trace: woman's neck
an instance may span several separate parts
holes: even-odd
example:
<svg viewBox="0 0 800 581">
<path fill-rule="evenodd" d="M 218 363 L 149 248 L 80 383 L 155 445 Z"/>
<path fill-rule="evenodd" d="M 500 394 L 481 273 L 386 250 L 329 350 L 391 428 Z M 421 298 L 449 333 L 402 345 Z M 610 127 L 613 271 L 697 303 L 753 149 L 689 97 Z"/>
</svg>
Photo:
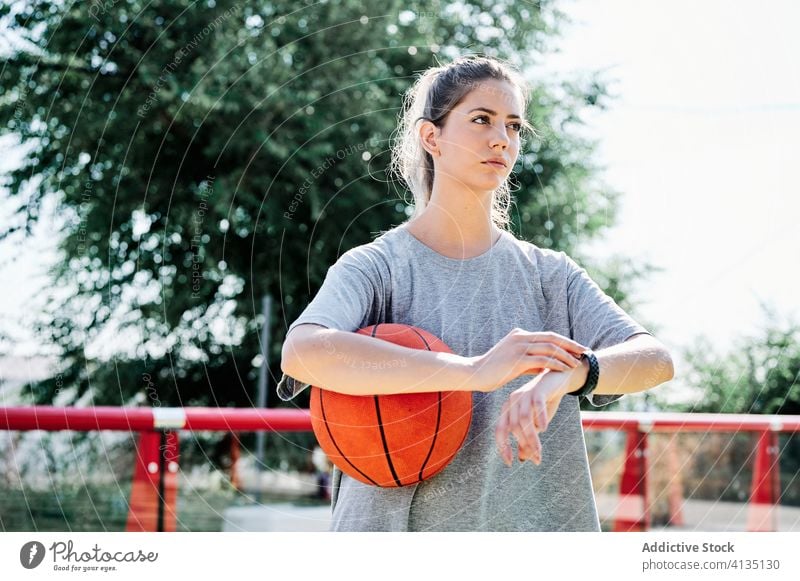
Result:
<svg viewBox="0 0 800 581">
<path fill-rule="evenodd" d="M 472 204 L 464 203 L 443 205 L 432 197 L 432 201 L 427 205 L 420 216 L 407 223 L 407 230 L 419 240 L 440 254 L 455 259 L 467 259 L 484 254 L 493 246 L 502 232 L 491 220 L 491 206 L 487 207 L 479 203 Z"/>
</svg>

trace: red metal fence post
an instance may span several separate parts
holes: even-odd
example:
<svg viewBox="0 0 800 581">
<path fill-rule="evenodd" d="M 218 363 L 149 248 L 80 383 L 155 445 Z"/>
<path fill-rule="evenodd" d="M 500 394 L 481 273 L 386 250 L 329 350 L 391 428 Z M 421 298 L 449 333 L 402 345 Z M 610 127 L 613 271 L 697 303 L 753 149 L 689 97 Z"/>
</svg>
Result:
<svg viewBox="0 0 800 581">
<path fill-rule="evenodd" d="M 236 490 L 240 490 L 237 466 L 240 455 L 240 444 L 237 432 L 231 432 L 230 435 L 231 439 L 230 448 L 231 465 L 230 466 L 230 479 L 232 487 Z"/>
<path fill-rule="evenodd" d="M 614 532 L 639 532 L 646 531 L 650 525 L 650 517 L 648 504 L 646 475 L 647 467 L 646 459 L 647 451 L 647 433 L 639 430 L 628 430 L 627 435 L 625 468 L 620 483 L 620 497 L 613 528 Z"/>
<path fill-rule="evenodd" d="M 780 491 L 778 445 L 778 437 L 776 431 L 761 431 L 758 436 L 756 457 L 754 465 L 748 516 L 748 531 L 773 532 L 778 531 L 777 520 L 777 515 Z"/>
<path fill-rule="evenodd" d="M 668 522 L 669 526 L 684 526 L 684 520 L 682 507 L 683 503 L 683 485 L 680 465 L 676 447 L 676 440 L 679 434 L 675 433 L 670 436 L 668 443 L 668 464 L 670 473 L 669 492 L 669 513 Z"/>
<path fill-rule="evenodd" d="M 179 455 L 178 434 L 174 430 L 155 432 L 140 432 L 126 528 L 126 531 L 176 531 L 177 476 Z"/>
</svg>

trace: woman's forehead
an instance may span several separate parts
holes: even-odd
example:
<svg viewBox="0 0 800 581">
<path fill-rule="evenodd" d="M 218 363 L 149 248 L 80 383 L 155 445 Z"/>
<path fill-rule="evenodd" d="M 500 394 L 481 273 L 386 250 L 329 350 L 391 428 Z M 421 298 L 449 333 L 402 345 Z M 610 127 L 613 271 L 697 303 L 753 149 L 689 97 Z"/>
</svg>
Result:
<svg viewBox="0 0 800 581">
<path fill-rule="evenodd" d="M 522 99 L 519 89 L 510 82 L 491 79 L 475 83 L 472 90 L 467 94 L 458 107 L 467 110 L 478 107 L 483 107 L 493 110 L 502 115 L 522 115 Z"/>
</svg>

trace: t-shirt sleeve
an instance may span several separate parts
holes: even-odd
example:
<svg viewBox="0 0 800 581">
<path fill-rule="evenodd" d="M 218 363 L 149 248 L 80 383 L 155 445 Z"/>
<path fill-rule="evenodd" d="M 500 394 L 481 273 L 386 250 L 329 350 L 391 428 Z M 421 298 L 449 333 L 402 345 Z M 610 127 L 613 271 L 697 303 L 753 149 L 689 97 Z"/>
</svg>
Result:
<svg viewBox="0 0 800 581">
<path fill-rule="evenodd" d="M 569 324 L 572 339 L 594 351 L 622 343 L 636 334 L 652 334 L 632 318 L 590 278 L 586 270 L 565 254 L 567 265 L 567 295 Z M 590 394 L 588 398 L 591 404 L 596 407 L 607 405 L 623 397 L 624 394 L 607 395 L 597 394 Z"/>
<path fill-rule="evenodd" d="M 363 257 L 346 252 L 337 262 L 328 269 L 323 283 L 314 298 L 287 330 L 287 336 L 296 327 L 303 324 L 313 323 L 327 328 L 353 332 L 367 325 L 374 316 L 374 309 L 382 303 L 376 299 L 376 277 L 364 263 Z M 283 374 L 276 389 L 280 400 L 289 401 L 310 385 Z"/>
</svg>

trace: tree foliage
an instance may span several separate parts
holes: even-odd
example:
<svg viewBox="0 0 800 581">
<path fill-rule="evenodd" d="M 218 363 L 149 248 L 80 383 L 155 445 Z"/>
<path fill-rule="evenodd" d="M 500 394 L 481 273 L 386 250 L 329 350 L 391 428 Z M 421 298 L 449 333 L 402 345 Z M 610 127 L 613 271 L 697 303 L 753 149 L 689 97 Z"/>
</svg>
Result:
<svg viewBox="0 0 800 581">
<path fill-rule="evenodd" d="M 341 253 L 406 219 L 410 196 L 386 174 L 389 147 L 404 93 L 418 71 L 469 51 L 504 57 L 522 68 L 535 89 L 528 118 L 540 134 L 526 143 L 517 172 L 513 218 L 516 232 L 537 245 L 572 252 L 614 222 L 618 195 L 598 182 L 592 155 L 595 143 L 579 135 L 581 109 L 604 106 L 605 88 L 599 77 L 553 80 L 536 77 L 536 64 L 544 58 L 565 19 L 552 2 L 434 2 L 417 5 L 388 0 L 375 15 L 361 2 L 349 0 L 318 2 L 151 1 L 118 0 L 100 3 L 37 2 L 32 5 L 0 8 L 0 18 L 18 40 L 0 71 L 0 126 L 16 134 L 28 154 L 3 183 L 19 210 L 0 234 L 8 245 L 22 243 L 50 199 L 56 208 L 63 259 L 52 274 L 54 293 L 38 327 L 44 342 L 59 346 L 62 365 L 56 378 L 29 386 L 32 403 L 51 403 L 59 386 L 67 386 L 76 401 L 99 404 L 254 406 L 263 295 L 273 296 L 272 328 L 268 358 L 274 387 L 285 330 L 316 292 L 327 270 Z M 624 269 L 608 279 L 613 297 L 624 302 Z M 278 404 L 271 388 L 268 406 Z"/>
<path fill-rule="evenodd" d="M 800 325 L 795 321 L 781 320 L 776 312 L 763 306 L 766 316 L 766 324 L 757 333 L 737 338 L 732 349 L 724 353 L 717 353 L 709 339 L 700 338 L 689 348 L 684 351 L 688 372 L 686 376 L 687 382 L 697 393 L 696 398 L 684 406 L 685 411 L 726 413 L 779 414 L 800 414 Z"/>
</svg>

